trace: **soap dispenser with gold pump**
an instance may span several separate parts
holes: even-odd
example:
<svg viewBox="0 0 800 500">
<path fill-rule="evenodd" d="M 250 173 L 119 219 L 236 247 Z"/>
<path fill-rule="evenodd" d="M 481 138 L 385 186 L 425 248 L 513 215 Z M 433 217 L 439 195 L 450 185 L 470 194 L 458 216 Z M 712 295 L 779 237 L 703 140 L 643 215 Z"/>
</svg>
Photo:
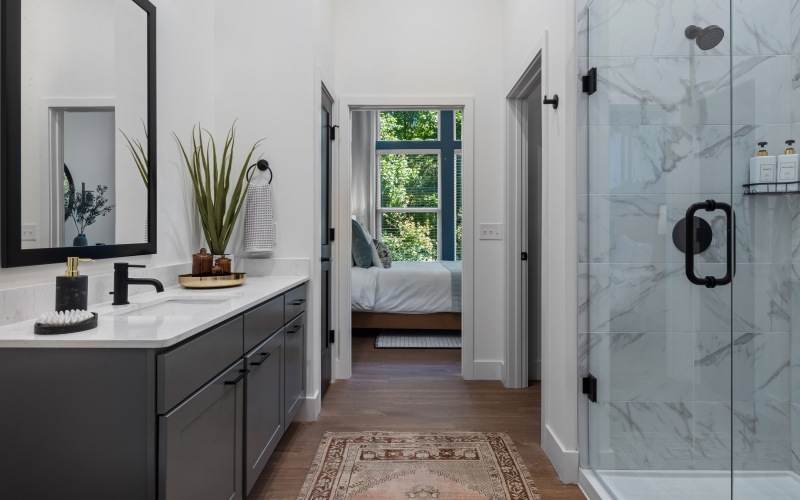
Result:
<svg viewBox="0 0 800 500">
<path fill-rule="evenodd" d="M 792 183 L 796 183 L 799 179 L 798 165 L 800 166 L 798 160 L 800 157 L 796 152 L 793 146 L 795 142 L 794 140 L 787 140 L 786 143 L 787 146 L 783 155 L 778 156 L 778 175 L 777 179 L 779 182 Z M 791 190 L 796 190 L 796 184 L 792 184 L 787 187 Z"/>
<path fill-rule="evenodd" d="M 765 148 L 768 142 L 759 142 L 760 149 L 755 157 L 750 158 L 750 183 L 775 183 L 777 179 L 776 176 L 776 156 L 770 156 L 768 152 Z M 763 191 L 771 192 L 775 191 L 776 185 L 766 186 Z"/>
<path fill-rule="evenodd" d="M 89 259 L 74 257 L 68 257 L 67 262 L 67 268 L 64 276 L 56 276 L 56 288 L 55 311 L 83 310 L 87 310 L 88 304 L 88 276 L 80 275 L 78 267 L 80 261 L 87 261 L 94 262 L 94 259 Z"/>
</svg>

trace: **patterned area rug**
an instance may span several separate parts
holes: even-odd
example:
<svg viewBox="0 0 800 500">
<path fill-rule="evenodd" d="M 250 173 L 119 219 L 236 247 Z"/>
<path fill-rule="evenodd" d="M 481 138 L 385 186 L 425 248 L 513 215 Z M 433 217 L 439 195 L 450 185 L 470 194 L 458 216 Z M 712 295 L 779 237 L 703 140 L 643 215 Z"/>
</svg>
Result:
<svg viewBox="0 0 800 500">
<path fill-rule="evenodd" d="M 462 346 L 460 332 L 447 332 L 433 331 L 429 333 L 424 331 L 404 330 L 399 330 L 395 333 L 379 333 L 376 338 L 375 343 L 375 348 L 379 349 L 383 348 L 396 349 L 413 349 L 417 348 L 432 349 L 460 349 Z"/>
<path fill-rule="evenodd" d="M 456 500 L 541 500 L 536 487 L 509 436 L 504 433 L 451 432 L 429 433 L 385 432 L 328 432 L 324 436 L 298 500 L 398 500 L 421 499 Z"/>
</svg>

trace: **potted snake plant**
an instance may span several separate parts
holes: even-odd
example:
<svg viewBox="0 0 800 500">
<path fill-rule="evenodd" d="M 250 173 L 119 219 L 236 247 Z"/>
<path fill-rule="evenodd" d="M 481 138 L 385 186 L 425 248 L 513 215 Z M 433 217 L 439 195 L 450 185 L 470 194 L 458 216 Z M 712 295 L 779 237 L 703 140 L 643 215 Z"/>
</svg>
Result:
<svg viewBox="0 0 800 500">
<path fill-rule="evenodd" d="M 197 207 L 205 239 L 213 255 L 225 255 L 235 225 L 245 199 L 247 187 L 249 183 L 246 179 L 246 170 L 255 151 L 262 140 L 257 141 L 250 149 L 241 167 L 234 168 L 234 152 L 236 131 L 234 122 L 227 134 L 220 156 L 212 133 L 198 125 L 193 127 L 191 142 L 186 148 L 176 134 L 173 135 L 181 151 L 184 163 L 191 179 Z"/>
</svg>

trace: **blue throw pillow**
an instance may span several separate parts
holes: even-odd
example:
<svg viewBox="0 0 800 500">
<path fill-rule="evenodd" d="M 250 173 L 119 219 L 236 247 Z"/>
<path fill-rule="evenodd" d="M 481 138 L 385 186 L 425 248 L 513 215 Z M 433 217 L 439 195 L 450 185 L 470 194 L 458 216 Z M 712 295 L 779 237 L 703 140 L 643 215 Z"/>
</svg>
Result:
<svg viewBox="0 0 800 500">
<path fill-rule="evenodd" d="M 364 268 L 370 268 L 372 265 L 372 244 L 365 234 L 360 225 L 357 221 L 352 220 L 351 228 L 352 236 L 351 247 L 352 245 L 352 256 L 356 266 Z"/>
</svg>

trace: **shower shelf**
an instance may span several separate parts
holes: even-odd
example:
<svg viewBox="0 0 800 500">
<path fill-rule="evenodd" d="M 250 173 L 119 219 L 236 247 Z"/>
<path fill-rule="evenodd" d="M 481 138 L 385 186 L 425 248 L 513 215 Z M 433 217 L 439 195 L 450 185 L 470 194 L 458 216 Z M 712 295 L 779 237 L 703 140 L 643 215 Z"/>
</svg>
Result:
<svg viewBox="0 0 800 500">
<path fill-rule="evenodd" d="M 800 182 L 794 181 L 796 182 L 777 182 L 757 183 L 743 184 L 743 195 L 770 195 L 793 194 L 800 194 Z"/>
</svg>

